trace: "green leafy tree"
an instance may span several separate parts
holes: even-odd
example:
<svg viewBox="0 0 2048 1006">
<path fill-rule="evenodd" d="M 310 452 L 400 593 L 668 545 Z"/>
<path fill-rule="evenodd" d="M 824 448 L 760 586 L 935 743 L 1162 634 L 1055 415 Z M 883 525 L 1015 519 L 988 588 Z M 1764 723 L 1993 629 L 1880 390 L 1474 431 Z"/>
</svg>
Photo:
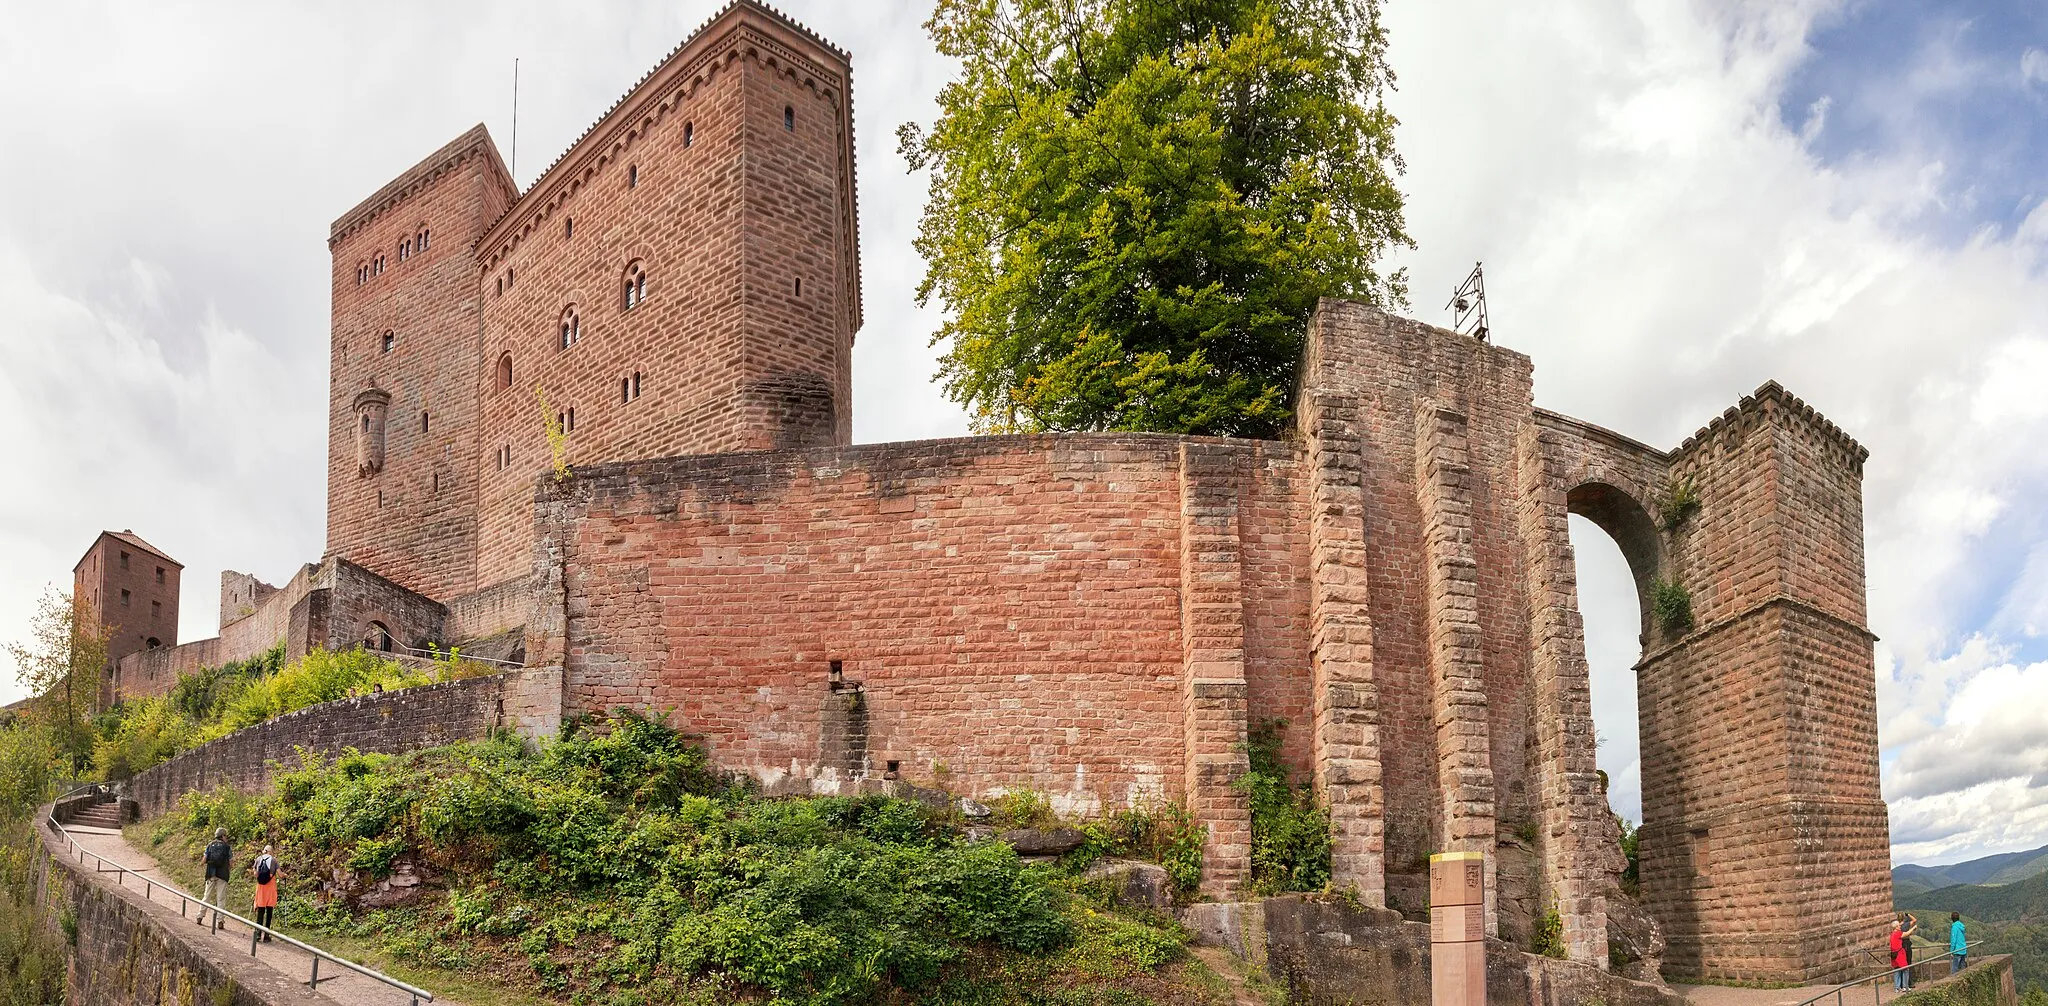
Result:
<svg viewBox="0 0 2048 1006">
<path fill-rule="evenodd" d="M 58 755 L 73 773 L 82 772 L 90 763 L 94 738 L 91 722 L 99 706 L 108 666 L 108 644 L 115 627 L 100 624 L 89 601 L 52 588 L 41 598 L 31 624 L 31 639 L 5 647 L 16 665 L 18 680 L 31 691 L 30 714 L 48 727 Z"/>
<path fill-rule="evenodd" d="M 1381 100 L 1392 83 L 1377 0 L 940 0 L 927 27 L 941 52 L 962 62 L 961 77 L 943 90 L 934 127 L 903 126 L 899 146 L 913 168 L 930 168 L 932 183 L 917 245 L 929 264 L 919 299 L 939 298 L 949 316 L 934 342 L 951 342 L 941 369 L 949 395 L 969 408 L 981 431 L 1142 430 L 1267 437 L 1287 428 L 1306 322 L 1320 297 L 1339 296 L 1398 305 L 1405 297 L 1405 278 L 1378 265 L 1389 246 L 1412 244 L 1404 231 L 1393 118 Z"/>
</svg>

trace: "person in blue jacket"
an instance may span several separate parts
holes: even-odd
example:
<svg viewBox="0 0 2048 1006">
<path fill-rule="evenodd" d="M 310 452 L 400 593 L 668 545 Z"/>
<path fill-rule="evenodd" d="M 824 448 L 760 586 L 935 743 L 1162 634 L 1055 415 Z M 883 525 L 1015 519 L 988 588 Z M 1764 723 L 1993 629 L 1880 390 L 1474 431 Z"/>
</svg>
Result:
<svg viewBox="0 0 2048 1006">
<path fill-rule="evenodd" d="M 1952 956 L 1952 974 L 1961 971 L 1966 965 L 1967 943 L 1964 924 L 1961 920 L 1958 912 L 1952 912 L 1951 919 L 1949 946 Z"/>
</svg>

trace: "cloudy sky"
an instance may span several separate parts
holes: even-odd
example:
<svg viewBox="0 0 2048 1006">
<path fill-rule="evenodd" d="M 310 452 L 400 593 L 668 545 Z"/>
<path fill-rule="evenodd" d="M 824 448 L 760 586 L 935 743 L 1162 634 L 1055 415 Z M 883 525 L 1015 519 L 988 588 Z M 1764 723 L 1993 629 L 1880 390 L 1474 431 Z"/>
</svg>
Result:
<svg viewBox="0 0 2048 1006">
<path fill-rule="evenodd" d="M 1941 862 L 2048 843 L 2048 450 L 2048 156 L 2048 8 L 2029 0 L 1756 2 L 1387 0 L 1414 252 L 1405 254 L 1418 317 L 1442 322 L 1440 303 L 1474 260 L 1485 260 L 1496 341 L 1535 357 L 1538 402 L 1668 448 L 1764 379 L 1779 379 L 1869 446 L 1866 511 L 1885 776 L 1897 861 Z M 22 639 L 35 596 L 68 572 L 99 528 L 132 528 L 187 564 L 181 639 L 213 634 L 218 571 L 238 568 L 281 583 L 323 543 L 328 223 L 399 171 L 480 120 L 510 152 L 512 59 L 521 58 L 517 175 L 526 184 L 605 108 L 718 6 L 717 1 L 313 4 L 133 2 L 92 7 L 0 0 L 0 430 L 0 638 Z M 949 70 L 920 31 L 930 0 L 788 0 L 787 9 L 855 54 L 866 322 L 856 350 L 856 439 L 866 442 L 960 434 L 965 419 L 932 385 L 934 316 L 912 302 L 921 265 L 910 246 L 924 187 L 893 152 L 896 124 L 926 118 Z M 1618 550 L 1588 524 L 1576 528 L 1602 747 L 1619 808 L 1635 816 L 1634 600 Z"/>
</svg>

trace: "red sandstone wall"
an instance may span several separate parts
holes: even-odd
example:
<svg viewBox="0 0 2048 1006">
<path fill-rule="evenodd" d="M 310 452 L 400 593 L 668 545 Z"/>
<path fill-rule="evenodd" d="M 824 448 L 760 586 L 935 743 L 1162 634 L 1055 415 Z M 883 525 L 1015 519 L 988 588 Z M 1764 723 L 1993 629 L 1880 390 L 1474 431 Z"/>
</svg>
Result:
<svg viewBox="0 0 2048 1006">
<path fill-rule="evenodd" d="M 841 760 L 820 751 L 831 660 L 865 691 L 868 763 L 877 774 L 895 760 L 903 776 L 983 793 L 1010 787 L 1045 789 L 1065 811 L 1092 812 L 1184 793 L 1181 439 L 1148 435 L 981 439 L 631 463 L 582 471 L 571 490 L 542 504 L 543 533 L 563 543 L 568 570 L 568 712 L 622 705 L 675 709 L 686 728 L 704 735 L 720 761 L 786 784 L 839 783 Z M 1301 540 L 1292 447 L 1246 444 L 1248 498 L 1240 510 L 1248 567 L 1259 569 L 1244 662 L 1262 678 L 1300 664 L 1300 641 L 1276 639 L 1277 628 L 1305 621 L 1306 585 L 1282 586 L 1277 564 Z M 1259 708 L 1282 712 L 1295 702 L 1290 687 L 1261 679 Z M 539 575 L 541 603 L 562 584 Z M 529 636 L 529 652 L 545 653 L 549 644 Z"/>
<path fill-rule="evenodd" d="M 368 566 L 411 589 L 439 597 L 474 589 L 476 560 L 477 363 L 480 310 L 473 245 L 510 199 L 511 185 L 488 135 L 480 125 L 430 157 L 336 222 L 330 242 L 333 264 L 327 552 Z M 357 471 L 355 396 L 372 384 L 390 393 L 383 470 L 366 478 Z M 428 249 L 401 260 L 400 245 L 427 229 Z M 358 284 L 358 268 L 382 255 L 384 271 Z M 397 337 L 388 352 L 381 341 L 388 331 Z"/>
<path fill-rule="evenodd" d="M 849 71 L 844 56 L 752 10 L 738 9 L 688 42 L 571 149 L 481 246 L 485 347 L 478 368 L 484 431 L 475 457 L 481 485 L 479 587 L 523 576 L 531 567 L 533 490 L 551 463 L 535 387 L 545 388 L 552 413 L 576 412 L 567 455 L 571 463 L 847 442 L 850 437 L 850 352 L 858 295 L 854 256 Z M 646 272 L 645 300 L 628 311 L 622 295 L 626 268 L 637 261 Z M 561 346 L 560 319 L 573 308 L 581 334 L 574 346 Z M 511 386 L 502 388 L 497 364 L 510 355 Z"/>
</svg>

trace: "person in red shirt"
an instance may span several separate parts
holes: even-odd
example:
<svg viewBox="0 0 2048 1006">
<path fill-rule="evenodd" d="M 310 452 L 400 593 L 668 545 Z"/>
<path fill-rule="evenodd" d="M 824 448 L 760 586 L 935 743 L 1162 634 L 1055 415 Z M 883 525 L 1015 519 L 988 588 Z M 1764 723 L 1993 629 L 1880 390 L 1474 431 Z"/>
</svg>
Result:
<svg viewBox="0 0 2048 1006">
<path fill-rule="evenodd" d="M 1907 933 L 1903 928 L 1902 920 L 1895 917 L 1889 939 L 1889 946 L 1894 967 L 1895 987 L 1902 991 L 1909 987 L 1910 970 L 1906 970 L 1909 964 L 1906 948 Z"/>
</svg>

